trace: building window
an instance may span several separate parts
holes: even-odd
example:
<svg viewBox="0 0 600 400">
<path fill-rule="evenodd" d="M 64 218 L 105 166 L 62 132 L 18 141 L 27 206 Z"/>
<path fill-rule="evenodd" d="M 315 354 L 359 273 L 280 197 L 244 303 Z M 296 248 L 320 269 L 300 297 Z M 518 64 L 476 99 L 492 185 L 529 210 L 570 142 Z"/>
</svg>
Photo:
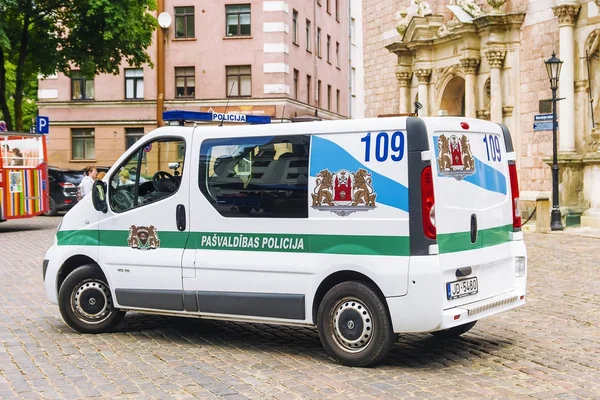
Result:
<svg viewBox="0 0 600 400">
<path fill-rule="evenodd" d="M 318 80 L 317 85 L 317 107 L 320 108 L 321 108 L 321 100 L 322 96 L 321 93 L 322 93 L 321 88 L 321 80 Z"/>
<path fill-rule="evenodd" d="M 339 42 L 336 42 L 336 65 L 339 69 L 340 65 L 340 46 Z"/>
<path fill-rule="evenodd" d="M 307 104 L 310 104 L 311 102 L 311 85 L 312 77 L 309 75 L 307 75 L 306 87 L 307 89 Z"/>
<path fill-rule="evenodd" d="M 340 89 L 336 90 L 336 112 L 339 113 L 340 113 Z"/>
<path fill-rule="evenodd" d="M 298 43 L 298 11 L 294 10 L 293 11 L 293 27 L 292 31 L 293 39 L 293 43 L 296 44 Z"/>
<path fill-rule="evenodd" d="M 335 0 L 335 13 L 336 19 L 339 23 L 339 0 Z"/>
<path fill-rule="evenodd" d="M 226 90 L 228 95 L 234 97 L 251 96 L 251 66 L 226 66 L 227 86 Z"/>
<path fill-rule="evenodd" d="M 299 77 L 299 71 L 295 69 L 293 71 L 293 78 L 294 80 L 293 85 L 294 91 L 293 95 L 296 100 L 298 99 Z"/>
<path fill-rule="evenodd" d="M 194 10 L 194 6 L 187 7 L 175 7 L 175 38 L 195 38 L 195 27 Z"/>
<path fill-rule="evenodd" d="M 195 67 L 175 67 L 176 83 L 176 97 L 195 97 Z"/>
<path fill-rule="evenodd" d="M 310 135 L 294 135 L 293 136 L 226 138 L 204 140 L 200 148 L 199 187 L 203 195 L 222 216 L 237 218 L 308 218 L 308 170 Z"/>
<path fill-rule="evenodd" d="M 350 92 L 353 96 L 355 93 L 355 82 L 356 76 L 355 78 L 356 72 L 355 66 L 351 68 L 350 87 Z"/>
<path fill-rule="evenodd" d="M 94 79 L 83 76 L 85 75 L 80 71 L 73 71 L 71 77 L 72 100 L 89 100 L 94 99 Z"/>
<path fill-rule="evenodd" d="M 351 18 L 350 33 L 350 41 L 352 45 L 356 45 L 355 37 L 356 33 L 356 23 L 355 18 Z"/>
<path fill-rule="evenodd" d="M 326 0 L 326 9 L 327 13 L 331 13 L 330 10 L 330 0 Z"/>
<path fill-rule="evenodd" d="M 94 132 L 93 128 L 79 128 L 77 129 L 71 129 L 72 149 L 72 160 L 95 160 L 95 141 Z"/>
<path fill-rule="evenodd" d="M 142 128 L 125 128 L 126 149 L 130 148 L 133 144 L 143 137 L 144 133 L 144 129 Z"/>
<path fill-rule="evenodd" d="M 327 108 L 330 112 L 331 110 L 332 92 L 332 89 L 331 85 L 327 85 Z"/>
<path fill-rule="evenodd" d="M 329 35 L 327 35 L 327 40 L 326 44 L 327 60 L 328 63 L 331 63 L 330 56 L 331 38 L 331 36 Z"/>
<path fill-rule="evenodd" d="M 306 49 L 307 51 L 311 51 L 311 21 L 307 19 L 306 20 Z"/>
<path fill-rule="evenodd" d="M 317 30 L 316 44 L 317 48 L 317 56 L 320 57 L 321 57 L 321 28 L 318 27 Z"/>
<path fill-rule="evenodd" d="M 247 4 L 245 5 L 226 5 L 226 36 L 230 37 L 233 36 L 251 36 L 251 6 Z"/>
<path fill-rule="evenodd" d="M 143 68 L 135 69 L 131 68 L 129 69 L 125 69 L 125 99 L 143 99 L 144 95 Z"/>
</svg>

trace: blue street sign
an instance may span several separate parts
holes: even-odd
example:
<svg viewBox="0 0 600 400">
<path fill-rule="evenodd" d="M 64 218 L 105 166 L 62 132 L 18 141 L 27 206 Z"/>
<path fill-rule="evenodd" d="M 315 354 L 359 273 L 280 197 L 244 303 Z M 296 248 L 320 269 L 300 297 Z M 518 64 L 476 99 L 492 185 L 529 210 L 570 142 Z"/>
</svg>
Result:
<svg viewBox="0 0 600 400">
<path fill-rule="evenodd" d="M 48 134 L 49 132 L 49 117 L 41 116 L 37 116 L 36 119 L 36 133 L 44 134 Z"/>
<path fill-rule="evenodd" d="M 533 130 L 536 131 L 552 131 L 552 121 L 548 122 L 541 122 L 533 123 Z M 558 130 L 558 122 L 556 125 L 556 126 Z"/>
<path fill-rule="evenodd" d="M 534 121 L 551 121 L 553 117 L 553 114 L 549 113 L 551 114 L 542 114 L 534 115 Z"/>
</svg>

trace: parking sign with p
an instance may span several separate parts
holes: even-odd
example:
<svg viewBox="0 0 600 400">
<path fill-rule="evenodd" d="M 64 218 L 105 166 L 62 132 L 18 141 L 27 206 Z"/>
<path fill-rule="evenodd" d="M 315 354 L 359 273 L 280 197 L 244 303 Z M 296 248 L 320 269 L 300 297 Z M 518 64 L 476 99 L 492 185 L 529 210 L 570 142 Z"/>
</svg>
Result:
<svg viewBox="0 0 600 400">
<path fill-rule="evenodd" d="M 48 134 L 49 132 L 49 117 L 42 116 L 38 116 L 36 119 L 36 133 L 44 134 Z"/>
</svg>

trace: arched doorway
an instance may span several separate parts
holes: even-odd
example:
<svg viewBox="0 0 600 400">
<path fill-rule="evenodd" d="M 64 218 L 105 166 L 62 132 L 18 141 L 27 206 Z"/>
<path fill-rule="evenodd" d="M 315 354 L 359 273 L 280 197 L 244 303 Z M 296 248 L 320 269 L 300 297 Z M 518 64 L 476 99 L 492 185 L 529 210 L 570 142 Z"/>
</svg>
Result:
<svg viewBox="0 0 600 400">
<path fill-rule="evenodd" d="M 439 108 L 445 115 L 454 116 L 465 116 L 465 79 L 459 76 L 453 76 L 447 83 L 444 89 Z"/>
</svg>

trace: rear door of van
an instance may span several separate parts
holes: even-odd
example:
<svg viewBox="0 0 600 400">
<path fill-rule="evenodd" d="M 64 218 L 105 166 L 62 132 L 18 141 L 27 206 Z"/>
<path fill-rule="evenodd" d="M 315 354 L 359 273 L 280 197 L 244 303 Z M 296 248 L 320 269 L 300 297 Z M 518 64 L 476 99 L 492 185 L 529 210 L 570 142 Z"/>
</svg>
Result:
<svg viewBox="0 0 600 400">
<path fill-rule="evenodd" d="M 515 288 L 514 256 L 510 254 L 510 242 L 513 229 L 513 209 L 508 158 L 514 159 L 514 151 L 508 152 L 502 128 L 497 124 L 491 122 L 457 118 L 434 118 L 426 120 L 432 151 L 432 170 L 435 199 L 435 223 L 439 255 L 443 275 L 444 310 L 507 293 Z"/>
</svg>

